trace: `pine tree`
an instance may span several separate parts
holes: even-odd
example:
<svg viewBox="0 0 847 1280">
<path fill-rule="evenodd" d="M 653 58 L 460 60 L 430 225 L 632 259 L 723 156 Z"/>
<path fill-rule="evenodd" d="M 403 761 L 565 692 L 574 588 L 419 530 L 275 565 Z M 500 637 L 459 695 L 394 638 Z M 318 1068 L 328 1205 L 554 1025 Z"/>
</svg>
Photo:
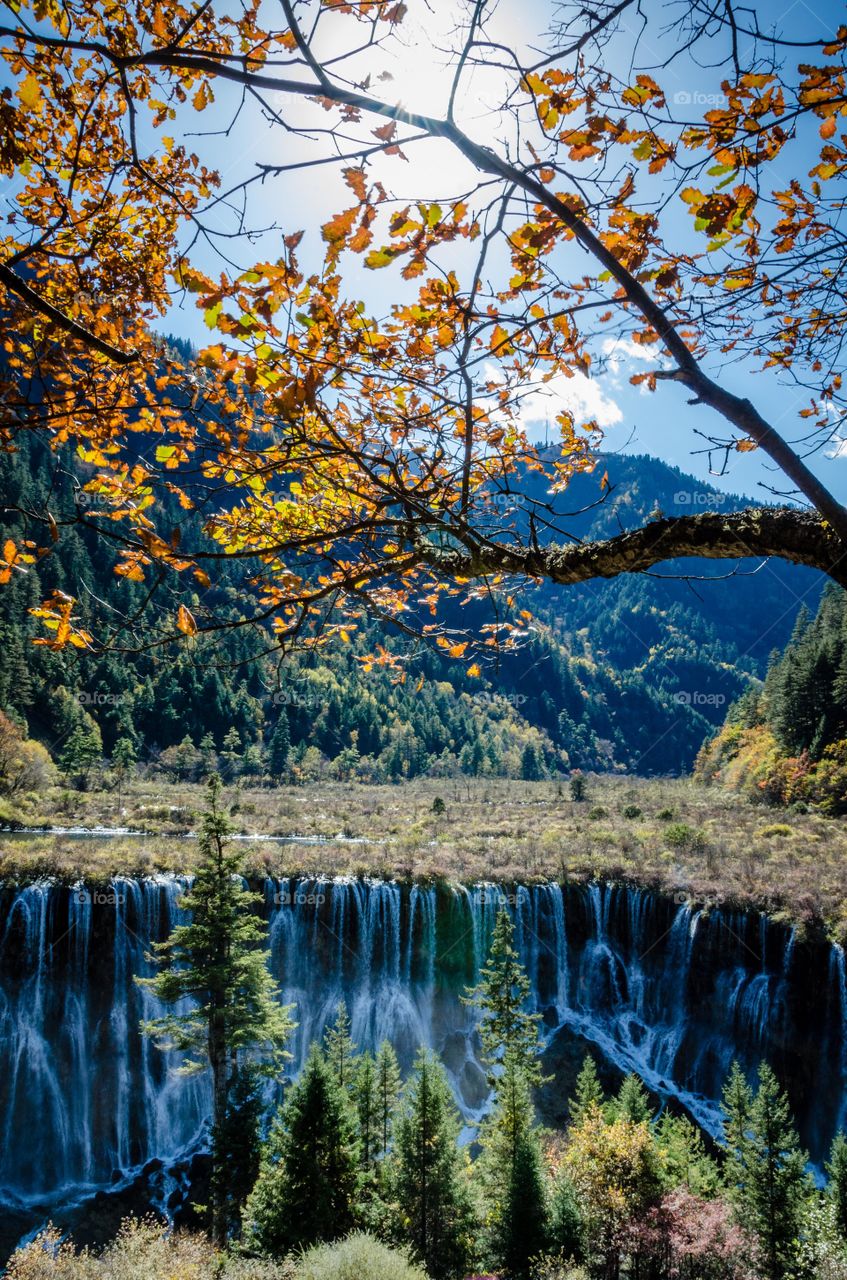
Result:
<svg viewBox="0 0 847 1280">
<path fill-rule="evenodd" d="M 496 921 L 488 958 L 481 970 L 480 983 L 463 999 L 481 1008 L 480 1037 L 496 1099 L 493 1112 L 484 1123 L 479 1137 L 483 1150 L 479 1163 L 478 1176 L 485 1195 L 486 1250 L 493 1264 L 520 1276 L 527 1274 L 529 1260 L 543 1249 L 547 1236 L 548 1209 L 539 1138 L 531 1092 L 543 1079 L 538 1058 L 540 1051 L 538 1016 L 526 1010 L 532 986 L 514 945 L 514 928 L 508 912 L 501 909 Z"/>
<path fill-rule="evenodd" d="M 421 1049 L 415 1063 L 414 1073 L 406 1089 L 403 1109 L 396 1127 L 394 1151 L 391 1164 L 391 1190 L 399 1212 L 398 1230 L 433 1280 L 445 1280 L 462 1273 L 470 1257 L 474 1222 L 467 1173 L 467 1159 L 458 1146 L 460 1120 L 442 1067 L 431 1053 Z"/>
<path fill-rule="evenodd" d="M 631 1120 L 636 1123 L 648 1122 L 651 1118 L 652 1112 L 648 1095 L 642 1082 L 636 1074 L 630 1073 L 624 1078 L 617 1096 L 609 1106 L 613 1116 L 622 1116 Z"/>
<path fill-rule="evenodd" d="M 241 1228 L 241 1212 L 256 1181 L 260 1169 L 261 1146 L 260 1130 L 263 1108 L 259 1073 L 249 1064 L 236 1070 L 228 1082 L 227 1097 L 223 1115 L 212 1129 L 212 1149 L 217 1154 L 212 1173 L 212 1194 L 224 1218 L 226 1235 L 238 1236 Z"/>
<path fill-rule="evenodd" d="M 261 1172 L 245 1209 L 245 1243 L 273 1257 L 319 1242 L 330 1241 L 347 1233 L 357 1224 L 360 1187 L 359 1154 L 352 1109 L 321 1049 L 314 1044 L 301 1076 L 291 1088 L 274 1124 L 263 1156 Z"/>
<path fill-rule="evenodd" d="M 562 1257 L 580 1262 L 584 1255 L 584 1228 L 579 1200 L 573 1181 L 564 1169 L 557 1177 L 554 1185 L 550 1208 L 549 1247 L 559 1252 Z"/>
<path fill-rule="evenodd" d="M 345 1001 L 341 1000 L 337 1007 L 336 1018 L 324 1033 L 324 1043 L 328 1065 L 340 1087 L 349 1095 L 353 1085 L 355 1045 L 350 1035 L 350 1021 Z"/>
<path fill-rule="evenodd" d="M 603 1108 L 604 1096 L 593 1058 L 590 1053 L 586 1053 L 582 1067 L 577 1077 L 573 1094 L 568 1104 L 570 1124 L 576 1127 L 582 1123 L 591 1108 Z"/>
<path fill-rule="evenodd" d="M 842 1236 L 847 1241 L 847 1139 L 841 1130 L 836 1135 L 831 1148 L 829 1162 L 825 1165 L 828 1178 L 827 1193 L 833 1205 L 837 1226 Z"/>
<path fill-rule="evenodd" d="M 792 1271 L 805 1201 L 808 1197 L 809 1185 L 805 1170 L 807 1156 L 800 1148 L 787 1100 L 772 1070 L 764 1063 L 759 1069 L 759 1086 L 754 1098 L 734 1063 L 725 1094 L 725 1132 L 729 1155 L 730 1195 L 734 1201 L 739 1222 L 754 1232 L 759 1242 L 766 1280 L 783 1280 Z"/>
<path fill-rule="evenodd" d="M 374 1172 L 383 1147 L 380 1130 L 380 1104 L 377 1074 L 373 1058 L 367 1051 L 357 1061 L 353 1075 L 352 1094 L 357 1118 L 360 1155 L 363 1170 Z"/>
<path fill-rule="evenodd" d="M 213 775 L 199 843 L 199 862 L 194 881 L 180 904 L 192 915 L 189 923 L 177 926 L 166 941 L 153 945 L 161 971 L 154 977 L 136 979 L 168 1005 L 189 997 L 196 1001 L 192 1008 L 143 1023 L 143 1030 L 162 1046 L 184 1052 L 183 1072 L 195 1072 L 210 1067 L 212 1075 L 213 1131 L 222 1132 L 231 1084 L 243 1060 L 258 1050 L 268 1050 L 262 1070 L 277 1069 L 292 1025 L 288 1009 L 280 1005 L 278 988 L 268 969 L 267 928 L 252 911 L 263 899 L 243 888 L 240 876 L 241 853 L 226 851 L 230 825 L 220 806 L 221 782 Z M 212 1227 L 215 1240 L 222 1243 L 226 1230 L 226 1208 L 219 1195 L 212 1202 Z M 212 1148 L 213 1185 L 220 1188 L 219 1170 L 224 1154 Z"/>
<path fill-rule="evenodd" d="M 282 707 L 269 742 L 268 757 L 268 767 L 272 776 L 278 778 L 286 774 L 288 767 L 291 739 L 288 717 L 285 708 Z"/>
<path fill-rule="evenodd" d="M 539 1132 L 536 1124 L 529 1080 L 514 1052 L 509 1052 L 498 1080 L 495 1107 L 480 1129 L 482 1151 L 475 1169 L 484 1197 L 484 1250 L 490 1265 L 504 1270 L 511 1276 L 528 1277 L 531 1259 L 543 1251 L 548 1242 L 548 1206 Z"/>
<path fill-rule="evenodd" d="M 380 1153 L 384 1157 L 389 1150 L 401 1088 L 401 1076 L 397 1056 L 390 1042 L 385 1039 L 378 1048 L 375 1061 L 376 1090 L 378 1111 L 377 1115 Z"/>
<path fill-rule="evenodd" d="M 509 912 L 502 908 L 497 917 L 487 960 L 480 972 L 480 982 L 462 998 L 464 1003 L 477 1006 L 481 1011 L 479 1031 L 484 1053 L 488 1061 L 490 1082 L 496 1087 L 497 1073 L 496 1064 L 512 1053 L 522 1065 L 529 1083 L 534 1086 L 543 1082 L 538 1056 L 540 1049 L 538 1028 L 540 1016 L 526 1009 L 531 993 L 531 984 L 514 945 L 514 928 Z"/>
</svg>

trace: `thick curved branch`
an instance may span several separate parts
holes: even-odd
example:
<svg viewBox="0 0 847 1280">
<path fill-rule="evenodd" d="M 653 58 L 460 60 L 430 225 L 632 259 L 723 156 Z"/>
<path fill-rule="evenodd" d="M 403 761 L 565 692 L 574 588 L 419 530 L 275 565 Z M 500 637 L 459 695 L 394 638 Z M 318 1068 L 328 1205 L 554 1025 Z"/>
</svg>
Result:
<svg viewBox="0 0 847 1280">
<path fill-rule="evenodd" d="M 0 263 L 0 282 L 22 299 L 35 311 L 49 319 L 65 332 L 81 341 L 89 348 L 96 351 L 114 363 L 125 366 L 136 362 L 139 358 L 138 352 L 125 352 L 100 338 L 95 334 L 66 315 L 52 304 L 43 298 L 5 264 Z"/>
<path fill-rule="evenodd" d="M 476 578 L 500 574 L 521 575 L 570 585 L 598 578 L 613 578 L 625 573 L 640 573 L 668 560 L 690 557 L 722 560 L 755 557 L 774 557 L 818 569 L 847 588 L 847 549 L 832 528 L 816 515 L 788 508 L 753 508 L 735 513 L 708 513 L 657 520 L 636 530 L 601 541 L 522 550 L 500 545 L 471 546 L 464 550 L 440 549 L 431 543 L 416 541 L 419 560 L 450 577 Z"/>
</svg>

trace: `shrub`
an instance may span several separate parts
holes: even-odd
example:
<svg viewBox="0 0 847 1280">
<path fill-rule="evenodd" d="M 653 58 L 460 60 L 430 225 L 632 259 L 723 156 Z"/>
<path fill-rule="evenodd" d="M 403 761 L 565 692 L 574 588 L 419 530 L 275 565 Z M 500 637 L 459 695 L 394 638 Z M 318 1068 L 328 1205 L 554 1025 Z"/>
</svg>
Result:
<svg viewBox="0 0 847 1280">
<path fill-rule="evenodd" d="M 581 802 L 585 800 L 587 792 L 586 782 L 584 776 L 580 773 L 576 772 L 571 776 L 569 785 L 571 798 L 573 802 Z"/>
<path fill-rule="evenodd" d="M 608 811 L 601 805 L 596 805 L 590 809 L 587 816 L 592 820 L 599 820 L 608 817 Z"/>
<path fill-rule="evenodd" d="M 9 1280 L 177 1280 L 204 1280 L 217 1274 L 224 1280 L 296 1280 L 291 1263 L 276 1264 L 245 1259 L 229 1261 L 215 1250 L 205 1237 L 186 1233 L 169 1233 L 163 1224 L 153 1219 L 140 1221 L 128 1219 L 122 1225 L 115 1239 L 98 1254 L 88 1250 L 77 1252 L 71 1241 L 63 1241 L 61 1232 L 51 1226 L 12 1256 L 7 1273 Z M 397 1272 L 398 1280 L 407 1280 L 405 1274 Z M 408 1280 L 419 1280 L 411 1274 Z"/>
<path fill-rule="evenodd" d="M 642 815 L 642 810 L 638 805 L 630 803 L 625 806 L 622 811 L 622 815 L 625 819 L 632 820 L 640 818 Z"/>
<path fill-rule="evenodd" d="M 657 814 L 657 819 L 661 821 L 670 821 L 675 817 L 673 808 L 662 808 Z"/>
<path fill-rule="evenodd" d="M 314 1247 L 304 1254 L 296 1268 L 293 1280 L 427 1280 L 425 1273 L 411 1263 L 403 1253 L 390 1248 L 366 1233 L 355 1233 L 339 1243 Z"/>
</svg>

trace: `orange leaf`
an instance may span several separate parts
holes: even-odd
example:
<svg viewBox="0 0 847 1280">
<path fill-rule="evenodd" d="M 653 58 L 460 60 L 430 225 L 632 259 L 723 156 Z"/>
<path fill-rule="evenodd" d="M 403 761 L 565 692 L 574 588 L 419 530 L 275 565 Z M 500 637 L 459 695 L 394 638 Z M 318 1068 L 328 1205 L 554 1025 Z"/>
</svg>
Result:
<svg viewBox="0 0 847 1280">
<path fill-rule="evenodd" d="M 192 636 L 196 634 L 197 630 L 197 624 L 192 614 L 183 603 L 179 607 L 177 615 L 177 625 L 179 630 L 185 635 Z"/>
</svg>

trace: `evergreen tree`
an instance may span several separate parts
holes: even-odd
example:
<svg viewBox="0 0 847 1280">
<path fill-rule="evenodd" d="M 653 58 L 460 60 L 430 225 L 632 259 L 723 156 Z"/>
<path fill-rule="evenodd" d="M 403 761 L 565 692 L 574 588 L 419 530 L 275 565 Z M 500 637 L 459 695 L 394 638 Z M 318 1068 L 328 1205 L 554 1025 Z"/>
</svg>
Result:
<svg viewBox="0 0 847 1280">
<path fill-rule="evenodd" d="M 268 767 L 272 776 L 278 778 L 286 774 L 288 768 L 291 739 L 288 717 L 284 707 L 282 707 L 269 742 L 268 757 Z"/>
<path fill-rule="evenodd" d="M 243 888 L 240 876 L 242 854 L 226 850 L 231 827 L 220 807 L 221 782 L 213 775 L 199 843 L 199 860 L 194 882 L 180 904 L 192 915 L 189 923 L 177 926 L 166 941 L 153 945 L 161 971 L 154 977 L 136 979 L 168 1005 L 192 998 L 194 1007 L 143 1023 L 143 1030 L 162 1046 L 184 1052 L 183 1072 L 194 1072 L 210 1067 L 212 1075 L 213 1132 L 223 1132 L 230 1089 L 242 1061 L 258 1049 L 269 1050 L 263 1070 L 277 1068 L 292 1024 L 288 1009 L 280 1006 L 278 988 L 268 969 L 267 929 L 251 909 L 263 899 Z M 225 1153 L 212 1147 L 213 1185 L 217 1190 L 211 1207 L 214 1239 L 222 1243 L 226 1233 L 227 1209 L 221 1198 L 221 1179 L 218 1175 Z"/>
<path fill-rule="evenodd" d="M 430 1052 L 421 1050 L 416 1060 L 413 1076 L 406 1089 L 403 1109 L 397 1124 L 391 1174 L 391 1189 L 398 1208 L 398 1231 L 402 1239 L 410 1241 L 414 1256 L 422 1263 L 432 1280 L 445 1280 L 463 1274 L 470 1257 L 474 1222 L 467 1173 L 467 1159 L 458 1146 L 460 1120 L 442 1067 Z"/>
<path fill-rule="evenodd" d="M 260 1173 L 245 1212 L 245 1242 L 273 1257 L 320 1242 L 334 1240 L 350 1231 L 357 1223 L 360 1186 L 359 1153 L 351 1107 L 321 1049 L 314 1044 L 301 1076 L 291 1089 L 274 1123 L 262 1160 Z"/>
<path fill-rule="evenodd" d="M 828 1178 L 827 1193 L 833 1205 L 837 1227 L 843 1238 L 847 1241 L 847 1139 L 841 1130 L 836 1135 L 831 1148 L 829 1162 L 825 1165 Z"/>
<path fill-rule="evenodd" d="M 562 1257 L 580 1262 L 584 1255 L 584 1226 L 578 1197 L 572 1180 L 564 1169 L 557 1177 L 554 1185 L 550 1209 L 549 1239 L 548 1243 L 550 1248 L 559 1252 Z"/>
<path fill-rule="evenodd" d="M 536 1124 L 529 1079 L 516 1055 L 510 1051 L 498 1080 L 494 1110 L 481 1126 L 480 1139 L 482 1151 L 475 1169 L 484 1197 L 484 1250 L 491 1267 L 504 1269 L 510 1276 L 528 1277 L 531 1259 L 541 1253 L 548 1243 L 548 1206 L 539 1131 Z"/>
<path fill-rule="evenodd" d="M 340 1088 L 349 1094 L 353 1086 L 354 1072 L 354 1058 L 356 1047 L 350 1035 L 350 1021 L 345 1001 L 341 1000 L 337 1007 L 336 1018 L 324 1033 L 324 1042 L 328 1066 Z"/>
<path fill-rule="evenodd" d="M 212 1173 L 212 1194 L 224 1220 L 226 1234 L 238 1236 L 241 1228 L 241 1212 L 256 1181 L 260 1169 L 261 1146 L 260 1129 L 263 1109 L 259 1073 L 249 1064 L 237 1069 L 228 1082 L 226 1105 L 212 1132 L 212 1150 L 217 1154 Z"/>
<path fill-rule="evenodd" d="M 93 765 L 102 757 L 103 749 L 99 727 L 87 716 L 86 721 L 78 723 L 71 733 L 59 761 L 60 770 L 66 774 L 82 789 L 86 788 Z"/>
<path fill-rule="evenodd" d="M 617 1116 L 625 1117 L 636 1123 L 647 1122 L 651 1119 L 652 1113 L 648 1095 L 640 1078 L 635 1073 L 630 1073 L 624 1078 L 617 1096 L 610 1105 L 610 1110 L 613 1118 Z"/>
<path fill-rule="evenodd" d="M 496 1065 L 512 1054 L 521 1065 L 529 1083 L 534 1086 L 543 1082 L 538 1056 L 540 1049 L 538 1028 L 541 1017 L 526 1008 L 531 995 L 531 984 L 514 945 L 514 928 L 509 912 L 502 908 L 497 916 L 487 961 L 480 971 L 480 983 L 462 998 L 464 1003 L 477 1006 L 481 1012 L 479 1031 L 484 1053 L 489 1065 L 489 1080 L 496 1087 L 497 1074 Z"/>
<path fill-rule="evenodd" d="M 590 1053 L 586 1053 L 582 1067 L 577 1077 L 573 1094 L 568 1104 L 569 1117 L 571 1126 L 580 1126 L 591 1108 L 602 1108 L 604 1101 L 604 1096 L 593 1058 Z"/>
<path fill-rule="evenodd" d="M 532 1088 L 542 1082 L 538 1016 L 526 1010 L 532 986 L 514 945 L 514 928 L 508 912 L 501 909 L 495 923 L 489 955 L 481 971 L 479 984 L 463 999 L 481 1008 L 480 1035 L 496 1102 L 479 1135 L 483 1149 L 477 1173 L 485 1195 L 485 1232 L 487 1253 L 493 1264 L 518 1275 L 526 1275 L 530 1259 L 541 1251 L 546 1241 L 548 1209 L 539 1137 L 532 1099 Z"/>
<path fill-rule="evenodd" d="M 377 1074 L 373 1058 L 367 1051 L 357 1061 L 353 1075 L 352 1093 L 358 1124 L 358 1133 L 361 1163 L 363 1170 L 373 1172 L 383 1149 L 380 1128 L 380 1104 Z"/>
<path fill-rule="evenodd" d="M 401 1090 L 401 1076 L 397 1056 L 390 1042 L 384 1039 L 377 1051 L 374 1068 L 376 1081 L 377 1115 L 380 1154 L 384 1156 L 388 1151 L 391 1142 L 394 1122 Z"/>
<path fill-rule="evenodd" d="M 695 1195 L 710 1199 L 719 1194 L 721 1187 L 721 1172 L 715 1160 L 711 1158 L 706 1149 L 702 1133 L 687 1117 L 673 1114 L 665 1109 L 655 1127 L 656 1141 L 663 1158 L 662 1163 L 663 1179 L 669 1190 L 683 1185 Z"/>
<path fill-rule="evenodd" d="M 739 1222 L 756 1235 L 761 1249 L 764 1275 L 770 1280 L 783 1280 L 792 1273 L 805 1202 L 808 1198 L 809 1186 L 805 1170 L 807 1156 L 800 1148 L 787 1101 L 772 1070 L 765 1064 L 760 1066 L 758 1090 L 753 1098 L 735 1063 L 724 1096 L 726 1114 L 725 1133 L 729 1156 L 729 1188 Z"/>
</svg>

